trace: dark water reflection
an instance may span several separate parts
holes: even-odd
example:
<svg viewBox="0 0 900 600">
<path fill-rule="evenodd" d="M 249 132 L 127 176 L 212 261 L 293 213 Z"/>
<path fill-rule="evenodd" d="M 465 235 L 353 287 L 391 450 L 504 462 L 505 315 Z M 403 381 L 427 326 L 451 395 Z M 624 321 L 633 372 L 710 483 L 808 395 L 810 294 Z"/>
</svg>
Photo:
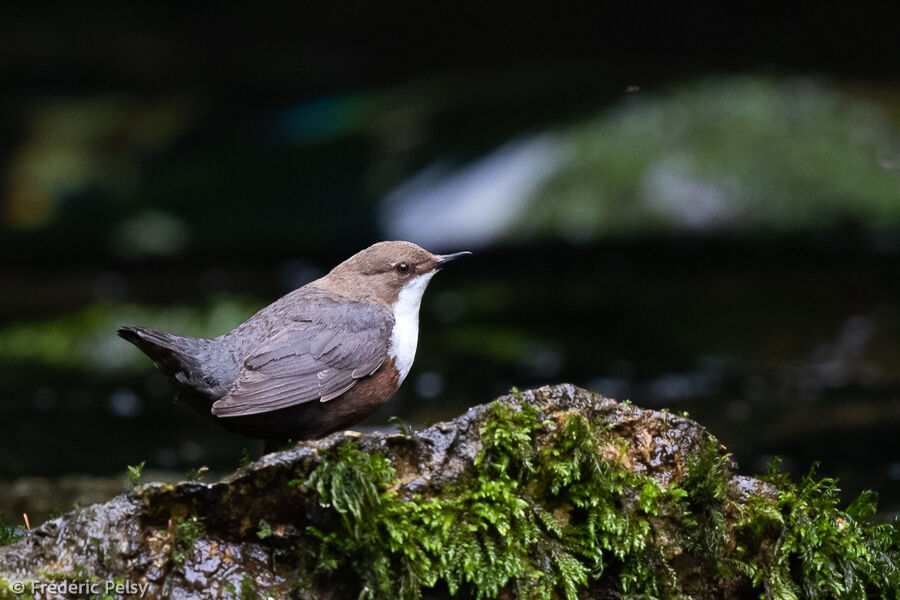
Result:
<svg viewBox="0 0 900 600">
<path fill-rule="evenodd" d="M 900 511 L 900 259 L 846 249 L 810 250 L 811 244 L 707 243 L 681 242 L 633 245 L 516 247 L 481 253 L 443 273 L 431 285 L 424 302 L 418 356 L 410 378 L 395 398 L 364 424 L 392 429 L 387 419 L 395 414 L 414 427 L 449 418 L 510 388 L 569 381 L 642 406 L 688 412 L 723 440 L 746 472 L 761 472 L 775 454 L 784 457 L 786 467 L 798 476 L 818 460 L 823 474 L 839 476 L 847 495 L 869 487 L 880 492 L 885 512 Z M 26 476 L 121 475 L 126 465 L 146 460 L 148 469 L 186 472 L 203 464 L 222 472 L 237 466 L 243 447 L 259 450 L 257 443 L 234 436 L 186 408 L 170 403 L 171 388 L 148 361 L 136 371 L 101 371 L 6 359 L 0 367 L 2 440 L 0 444 L 0 478 L 9 482 Z M 124 269 L 113 272 L 118 295 L 124 300 L 204 304 L 210 279 L 190 276 L 198 267 L 171 264 L 137 274 Z M 316 266 L 281 259 L 261 269 L 256 265 L 206 265 L 202 271 L 222 274 L 218 285 L 253 297 L 248 306 L 260 306 L 284 292 L 284 283 L 300 263 L 312 274 Z M 57 315 L 82 308 L 77 281 L 71 293 L 47 294 L 45 309 Z M 28 285 L 43 289 L 55 272 L 33 272 L 34 281 L 22 280 L 21 296 L 28 298 Z M 11 315 L 6 324 L 42 310 L 33 306 Z"/>
</svg>

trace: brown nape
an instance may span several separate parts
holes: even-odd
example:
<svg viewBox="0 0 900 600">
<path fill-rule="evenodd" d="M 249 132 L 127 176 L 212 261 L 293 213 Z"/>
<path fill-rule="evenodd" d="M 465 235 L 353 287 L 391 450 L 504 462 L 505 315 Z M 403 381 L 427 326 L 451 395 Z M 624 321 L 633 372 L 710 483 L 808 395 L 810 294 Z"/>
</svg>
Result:
<svg viewBox="0 0 900 600">
<path fill-rule="evenodd" d="M 356 254 L 337 266 L 324 277 L 312 284 L 347 298 L 374 302 L 387 307 L 393 305 L 403 287 L 414 278 L 433 271 L 439 265 L 439 257 L 410 242 L 380 242 Z M 403 272 L 398 271 L 398 265 L 406 265 L 407 270 Z"/>
</svg>

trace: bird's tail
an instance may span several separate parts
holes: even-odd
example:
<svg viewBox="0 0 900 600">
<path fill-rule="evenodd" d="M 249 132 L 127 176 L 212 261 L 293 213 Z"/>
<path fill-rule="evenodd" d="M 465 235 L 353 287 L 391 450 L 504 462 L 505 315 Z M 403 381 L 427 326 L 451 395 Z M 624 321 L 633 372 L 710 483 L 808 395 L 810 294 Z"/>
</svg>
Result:
<svg viewBox="0 0 900 600">
<path fill-rule="evenodd" d="M 165 374 L 185 384 L 190 384 L 190 380 L 199 374 L 200 366 L 196 356 L 208 340 L 171 334 L 146 328 L 130 326 L 124 326 L 117 330 L 117 334 L 122 338 L 132 343 L 153 360 Z"/>
</svg>

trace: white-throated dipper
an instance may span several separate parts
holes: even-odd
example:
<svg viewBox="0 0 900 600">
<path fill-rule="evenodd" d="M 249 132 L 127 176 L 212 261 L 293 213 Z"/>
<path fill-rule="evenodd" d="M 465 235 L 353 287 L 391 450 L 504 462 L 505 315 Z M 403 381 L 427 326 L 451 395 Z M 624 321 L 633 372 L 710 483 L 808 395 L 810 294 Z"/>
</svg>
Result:
<svg viewBox="0 0 900 600">
<path fill-rule="evenodd" d="M 174 379 L 182 391 L 180 395 L 202 412 L 211 412 L 227 429 L 269 441 L 267 449 L 288 439 L 301 440 L 321 437 L 362 420 L 395 393 L 412 367 L 417 345 L 420 302 L 429 281 L 444 264 L 470 252 L 435 255 L 408 241 L 379 242 L 344 261 L 326 275 L 282 297 L 227 334 L 211 339 L 179 336 L 146 328 L 125 326 L 117 333 L 147 354 L 165 374 Z"/>
</svg>

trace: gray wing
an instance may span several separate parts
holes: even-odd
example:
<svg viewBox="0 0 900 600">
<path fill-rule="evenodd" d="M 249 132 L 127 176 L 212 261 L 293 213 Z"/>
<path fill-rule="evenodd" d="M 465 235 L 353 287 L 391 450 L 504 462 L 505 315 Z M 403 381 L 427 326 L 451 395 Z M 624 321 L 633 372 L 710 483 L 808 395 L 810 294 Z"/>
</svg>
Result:
<svg viewBox="0 0 900 600">
<path fill-rule="evenodd" d="M 212 413 L 220 417 L 250 415 L 272 411 L 311 401 L 326 401 L 336 398 L 350 389 L 361 379 L 374 373 L 387 358 L 393 318 L 387 309 L 371 303 L 354 303 L 353 320 L 334 318 L 345 315 L 326 314 L 320 319 L 291 323 L 252 350 L 246 358 L 241 374 L 228 393 L 213 404 Z M 342 328 L 334 323 L 347 323 Z"/>
</svg>

